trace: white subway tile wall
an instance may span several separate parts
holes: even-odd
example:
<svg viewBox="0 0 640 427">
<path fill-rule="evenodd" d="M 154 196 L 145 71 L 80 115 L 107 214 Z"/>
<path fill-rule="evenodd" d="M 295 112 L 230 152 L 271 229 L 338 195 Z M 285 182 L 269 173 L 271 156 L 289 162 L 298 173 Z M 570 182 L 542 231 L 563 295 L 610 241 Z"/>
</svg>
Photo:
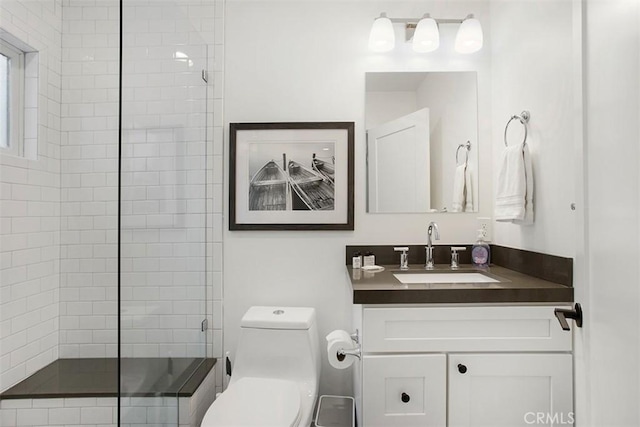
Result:
<svg viewBox="0 0 640 427">
<path fill-rule="evenodd" d="M 60 295 L 60 357 L 115 357 L 117 353 L 117 250 L 118 164 L 119 0 L 64 0 L 62 16 L 62 101 L 61 106 L 62 162 Z"/>
<path fill-rule="evenodd" d="M 0 390 L 4 390 L 58 357 L 114 357 L 117 349 L 117 275 L 119 0 L 3 0 L 0 4 L 0 26 L 39 50 L 37 160 L 0 155 L 0 278 L 0 339 Z M 122 191 L 122 323 L 123 356 L 201 356 L 222 357 L 222 161 L 223 155 L 222 88 L 222 50 L 223 0 L 169 0 L 148 1 L 126 0 L 124 9 Z M 205 334 L 199 327 L 207 312 L 209 329 Z M 201 79 L 203 68 L 208 74 L 208 84 Z M 218 372 L 217 389 L 223 384 Z"/>
<path fill-rule="evenodd" d="M 25 427 L 30 426 L 54 426 L 58 425 L 92 427 L 115 427 L 118 421 L 117 408 L 117 398 L 54 398 L 52 399 L 29 399 L 3 400 L 0 404 L 0 420 L 3 426 Z M 181 398 L 179 403 L 175 397 L 159 398 L 142 398 L 123 398 L 121 407 L 122 413 L 121 422 L 123 427 L 136 426 L 175 426 L 178 418 L 178 405 L 189 407 L 189 398 Z"/>
<path fill-rule="evenodd" d="M 25 119 L 25 154 L 22 158 L 0 153 L 0 392 L 58 358 L 59 328 L 60 188 L 61 66 L 62 0 L 34 0 L 28 1 L 2 0 L 0 4 L 0 28 L 39 51 L 37 63 L 33 54 L 27 55 L 25 72 L 28 89 L 25 100 L 28 110 Z M 14 425 L 3 420 L 2 425 Z M 30 416 L 37 417 L 39 413 L 35 412 Z"/>
</svg>

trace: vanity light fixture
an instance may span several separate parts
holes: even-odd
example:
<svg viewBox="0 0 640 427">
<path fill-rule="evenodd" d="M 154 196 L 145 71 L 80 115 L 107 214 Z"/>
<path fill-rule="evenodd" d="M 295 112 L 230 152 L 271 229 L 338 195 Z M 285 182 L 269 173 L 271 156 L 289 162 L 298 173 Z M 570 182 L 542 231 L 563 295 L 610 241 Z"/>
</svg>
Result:
<svg viewBox="0 0 640 427">
<path fill-rule="evenodd" d="M 455 50 L 459 53 L 467 54 L 476 52 L 482 48 L 483 44 L 483 35 L 482 28 L 479 21 L 471 15 L 468 15 L 462 23 L 456 35 L 455 44 Z"/>
<path fill-rule="evenodd" d="M 405 26 L 405 37 L 407 42 L 411 41 L 413 50 L 420 53 L 432 52 L 440 46 L 439 25 L 446 24 L 461 24 L 456 36 L 455 49 L 458 53 L 466 54 L 475 52 L 481 49 L 483 44 L 483 36 L 481 24 L 471 13 L 465 19 L 439 19 L 433 18 L 427 13 L 421 19 L 411 18 L 389 18 L 384 12 L 374 20 L 369 39 L 369 49 L 374 52 L 386 52 L 392 50 L 395 44 L 395 37 L 393 24 L 400 23 Z"/>
<path fill-rule="evenodd" d="M 395 35 L 392 22 L 386 15 L 386 13 L 381 13 L 380 17 L 376 18 L 371 29 L 369 40 L 369 49 L 374 52 L 386 52 L 392 50 L 395 44 Z"/>
<path fill-rule="evenodd" d="M 439 32 L 438 25 L 435 19 L 431 18 L 428 13 L 417 23 L 413 37 L 412 47 L 415 52 L 425 53 L 436 50 L 439 46 Z"/>
</svg>

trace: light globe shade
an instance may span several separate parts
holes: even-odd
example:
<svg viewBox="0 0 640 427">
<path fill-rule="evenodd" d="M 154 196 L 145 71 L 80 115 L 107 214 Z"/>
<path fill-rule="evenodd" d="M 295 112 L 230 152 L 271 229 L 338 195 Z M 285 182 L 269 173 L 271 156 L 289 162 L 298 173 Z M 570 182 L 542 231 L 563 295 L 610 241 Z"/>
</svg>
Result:
<svg viewBox="0 0 640 427">
<path fill-rule="evenodd" d="M 483 44 L 483 34 L 480 22 L 476 19 L 471 17 L 466 19 L 462 22 L 455 39 L 455 49 L 458 53 L 467 54 L 476 52 L 482 48 Z"/>
<path fill-rule="evenodd" d="M 371 29 L 369 40 L 369 49 L 374 52 L 387 52 L 393 49 L 395 44 L 395 34 L 391 20 L 383 13 L 380 17 L 376 18 Z"/>
<path fill-rule="evenodd" d="M 439 28 L 434 18 L 423 18 L 418 23 L 414 33 L 412 47 L 415 52 L 424 53 L 436 50 L 439 46 Z"/>
</svg>

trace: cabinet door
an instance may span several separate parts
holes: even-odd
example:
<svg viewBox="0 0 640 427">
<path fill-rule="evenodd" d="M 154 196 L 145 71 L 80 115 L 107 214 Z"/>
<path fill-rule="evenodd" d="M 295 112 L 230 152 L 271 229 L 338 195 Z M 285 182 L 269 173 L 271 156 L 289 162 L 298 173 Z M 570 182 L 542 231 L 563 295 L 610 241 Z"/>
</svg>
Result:
<svg viewBox="0 0 640 427">
<path fill-rule="evenodd" d="M 446 354 L 434 354 L 432 355 L 399 355 L 363 356 L 363 381 L 362 385 L 363 411 L 363 426 L 369 427 L 388 426 L 396 427 L 409 426 L 436 426 L 441 427 L 446 425 Z"/>
<path fill-rule="evenodd" d="M 476 427 L 510 427 L 540 425 L 571 426 L 574 421 L 572 405 L 572 359 L 570 354 L 449 354 L 449 427 L 471 426 Z"/>
</svg>

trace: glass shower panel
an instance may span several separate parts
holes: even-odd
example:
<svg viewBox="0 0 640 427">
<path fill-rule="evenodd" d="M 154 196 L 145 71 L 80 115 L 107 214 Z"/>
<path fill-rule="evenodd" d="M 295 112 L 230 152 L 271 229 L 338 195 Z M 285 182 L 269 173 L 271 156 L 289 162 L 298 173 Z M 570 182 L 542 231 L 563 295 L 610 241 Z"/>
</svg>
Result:
<svg viewBox="0 0 640 427">
<path fill-rule="evenodd" d="M 122 425 L 174 426 L 189 414 L 179 414 L 178 392 L 206 358 L 206 286 L 206 259 L 207 99 L 207 69 L 208 47 L 201 34 L 203 0 L 163 1 L 124 0 L 122 14 L 122 116 L 120 265 L 121 307 L 121 405 L 120 420 Z"/>
</svg>

